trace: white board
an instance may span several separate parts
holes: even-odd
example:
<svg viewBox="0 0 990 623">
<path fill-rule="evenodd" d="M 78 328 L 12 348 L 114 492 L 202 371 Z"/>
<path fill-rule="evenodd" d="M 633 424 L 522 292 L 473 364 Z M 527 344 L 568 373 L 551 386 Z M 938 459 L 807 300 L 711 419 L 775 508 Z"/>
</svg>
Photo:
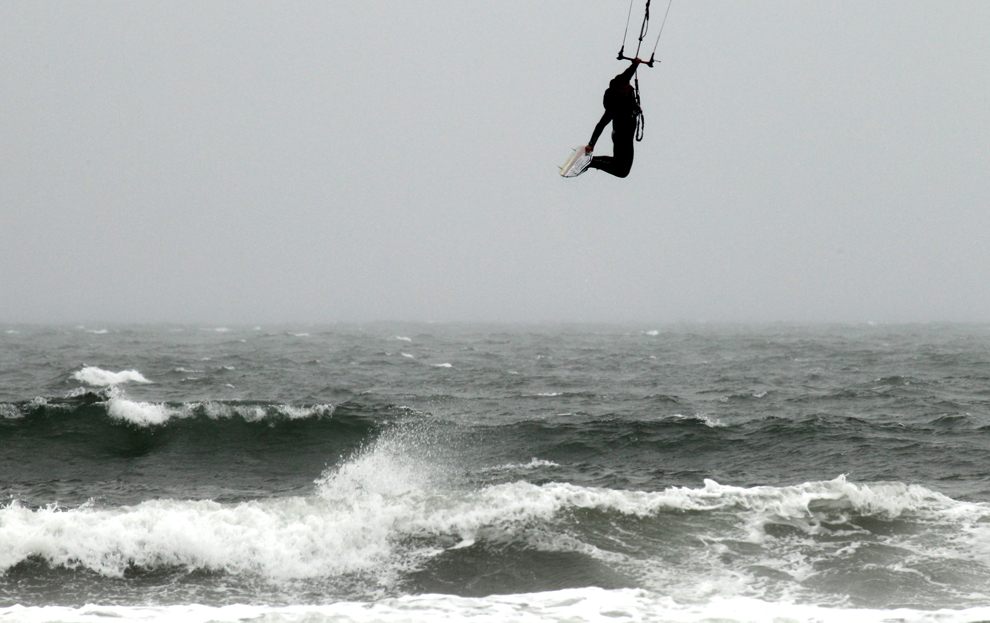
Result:
<svg viewBox="0 0 990 623">
<path fill-rule="evenodd" d="M 586 146 L 579 146 L 574 151 L 562 167 L 560 167 L 560 175 L 564 177 L 576 177 L 585 171 L 593 156 Z"/>
</svg>

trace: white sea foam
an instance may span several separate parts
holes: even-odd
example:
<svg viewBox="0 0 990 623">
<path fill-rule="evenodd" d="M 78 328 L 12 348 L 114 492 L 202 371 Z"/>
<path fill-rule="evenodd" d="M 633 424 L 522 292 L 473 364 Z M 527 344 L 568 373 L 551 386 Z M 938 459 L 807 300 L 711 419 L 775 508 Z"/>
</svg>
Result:
<svg viewBox="0 0 990 623">
<path fill-rule="evenodd" d="M 121 384 L 131 382 L 147 384 L 151 382 L 136 370 L 126 370 L 118 372 L 113 372 L 93 366 L 87 366 L 73 373 L 72 378 L 92 386 L 103 387 Z"/>
<path fill-rule="evenodd" d="M 984 508 L 959 502 L 921 486 L 893 482 L 863 484 L 851 483 L 841 476 L 831 481 L 820 481 L 785 487 L 760 486 L 747 488 L 723 485 L 706 478 L 702 488 L 674 487 L 658 492 L 642 492 L 578 487 L 570 484 L 545 485 L 553 497 L 577 506 L 608 508 L 634 514 L 648 514 L 663 509 L 690 510 L 694 511 L 739 508 L 762 512 L 771 511 L 780 517 L 806 517 L 818 512 L 843 510 L 892 518 L 910 510 L 943 510 L 951 508 Z"/>
<path fill-rule="evenodd" d="M 14 405 L 7 403 L 0 403 L 0 419 L 19 419 L 23 417 L 23 413 Z"/>
<path fill-rule="evenodd" d="M 134 506 L 103 509 L 87 505 L 73 509 L 44 508 L 32 510 L 15 503 L 0 509 L 0 573 L 31 557 L 39 557 L 54 565 L 81 566 L 107 576 L 120 577 L 129 567 L 156 568 L 163 566 L 254 574 L 276 581 L 282 579 L 324 577 L 348 573 L 373 572 L 383 583 L 397 569 L 437 551 L 429 548 L 403 552 L 399 541 L 405 536 L 428 533 L 437 522 L 429 517 L 434 513 L 423 506 L 435 488 L 438 471 L 408 454 L 402 434 L 386 434 L 375 446 L 328 475 L 320 482 L 320 495 L 308 498 L 290 497 L 225 505 L 210 501 L 151 500 Z"/>
<path fill-rule="evenodd" d="M 437 364 L 432 364 L 433 367 L 444 368 L 452 368 L 452 364 L 448 363 L 439 363 Z"/>
<path fill-rule="evenodd" d="M 107 403 L 108 412 L 111 417 L 142 427 L 161 425 L 171 420 L 192 417 L 199 411 L 212 419 L 223 419 L 239 417 L 249 422 L 257 422 L 271 416 L 279 416 L 294 420 L 312 417 L 323 417 L 332 416 L 336 406 L 329 404 L 320 404 L 304 407 L 281 404 L 271 405 L 229 404 L 211 401 L 187 403 L 176 406 L 158 403 L 138 402 L 127 399 L 118 392 L 110 397 Z"/>
<path fill-rule="evenodd" d="M 340 602 L 322 605 L 267 606 L 238 604 L 220 607 L 197 605 L 150 606 L 116 606 L 88 605 L 78 608 L 48 606 L 40 607 L 11 606 L 0 609 L 0 620 L 21 623 L 104 623 L 108 620 L 139 621 L 150 623 L 181 621 L 185 623 L 239 623 L 243 621 L 263 621 L 273 623 L 360 623 L 376 621 L 412 621 L 488 623 L 611 623 L 618 622 L 641 623 L 661 621 L 673 623 L 789 623 L 801 621 L 824 623 L 964 623 L 990 620 L 990 606 L 956 610 L 870 609 L 767 602 L 745 597 L 711 599 L 700 603 L 679 603 L 670 597 L 640 589 L 605 589 L 590 587 L 537 593 L 498 595 L 471 598 L 434 594 L 410 595 L 371 602 Z"/>
<path fill-rule="evenodd" d="M 568 509 L 596 509 L 643 517 L 663 511 L 696 511 L 741 508 L 771 512 L 778 517 L 802 517 L 821 512 L 819 506 L 858 508 L 862 512 L 891 514 L 928 509 L 937 513 L 958 512 L 962 504 L 920 487 L 897 485 L 856 485 L 840 480 L 782 488 L 764 487 L 748 488 L 726 487 L 710 481 L 702 489 L 674 488 L 654 493 L 581 487 L 563 483 L 539 485 L 522 482 L 491 486 L 472 492 L 446 492 L 436 485 L 438 473 L 425 468 L 421 461 L 379 448 L 347 463 L 321 480 L 318 496 L 311 498 L 285 498 L 228 505 L 207 501 L 156 500 L 124 508 L 27 509 L 14 504 L 0 510 L 0 570 L 36 555 L 58 565 L 80 564 L 102 574 L 118 576 L 130 565 L 153 567 L 164 565 L 256 573 L 273 578 L 308 577 L 358 571 L 384 565 L 409 563 L 395 556 L 399 542 L 409 537 L 450 536 L 460 542 L 476 540 L 480 534 L 513 531 L 534 521 L 546 522 Z M 404 552 L 414 558 L 434 552 Z"/>
<path fill-rule="evenodd" d="M 106 329 L 99 329 L 95 330 L 91 329 L 86 331 L 87 333 L 100 335 L 109 333 L 110 332 Z"/>
<path fill-rule="evenodd" d="M 391 339 L 395 340 L 408 342 L 412 342 L 412 339 L 408 337 L 404 336 L 393 336 Z"/>
<path fill-rule="evenodd" d="M 485 468 L 479 471 L 485 472 L 500 471 L 519 471 L 532 470 L 547 467 L 559 467 L 560 465 L 552 461 L 534 458 L 526 464 L 518 463 L 511 463 Z"/>
<path fill-rule="evenodd" d="M 315 416 L 329 416 L 333 414 L 335 410 L 334 405 L 326 404 L 315 405 L 311 407 L 297 407 L 282 404 L 275 407 L 275 411 L 279 414 L 292 419 L 303 419 Z"/>
<path fill-rule="evenodd" d="M 188 411 L 181 409 L 173 409 L 161 404 L 131 401 L 115 395 L 107 402 L 107 409 L 110 416 L 116 419 L 140 426 L 162 425 L 173 417 L 188 415 Z"/>
<path fill-rule="evenodd" d="M 259 405 L 232 405 L 218 402 L 208 401 L 197 405 L 202 408 L 205 414 L 212 419 L 222 419 L 240 416 L 245 420 L 251 422 L 261 421 L 266 417 L 267 413 L 266 409 Z"/>
<path fill-rule="evenodd" d="M 682 414 L 674 414 L 667 416 L 661 416 L 661 419 L 676 420 L 694 420 L 699 421 L 711 428 L 719 428 L 727 426 L 723 422 L 716 418 L 707 414 L 699 413 L 690 416 Z"/>
<path fill-rule="evenodd" d="M 350 573 L 371 573 L 385 586 L 400 573 L 443 551 L 437 548 L 465 546 L 484 538 L 520 541 L 535 549 L 579 552 L 615 564 L 640 577 L 647 588 L 692 585 L 680 593 L 700 604 L 696 609 L 674 610 L 690 621 L 719 612 L 715 599 L 737 597 L 748 584 L 747 571 L 725 566 L 723 539 L 762 547 L 769 536 L 758 529 L 770 522 L 788 524 L 811 534 L 820 520 L 838 520 L 853 513 L 887 519 L 918 516 L 930 526 L 953 526 L 948 536 L 929 529 L 918 544 L 911 543 L 913 533 L 899 538 L 896 546 L 931 556 L 968 557 L 990 565 L 990 553 L 975 546 L 990 539 L 990 509 L 985 505 L 957 502 L 920 486 L 895 483 L 852 484 L 843 478 L 784 487 L 732 487 L 707 480 L 702 488 L 677 487 L 651 492 L 585 487 L 567 483 L 534 484 L 522 481 L 471 489 L 459 484 L 434 449 L 445 446 L 427 426 L 399 427 L 388 430 L 374 443 L 319 479 L 315 496 L 277 498 L 232 504 L 203 501 L 155 500 L 119 508 L 29 509 L 14 503 L 0 509 L 0 573 L 33 556 L 55 565 L 80 566 L 118 578 L 130 567 L 173 567 L 253 574 L 275 581 L 333 576 Z M 657 558 L 636 559 L 583 542 L 570 526 L 575 514 L 590 511 L 639 518 L 712 515 L 711 530 L 690 543 L 690 565 L 670 567 Z M 800 540 L 782 539 L 783 545 L 770 543 L 784 568 L 779 571 L 793 575 L 809 565 L 806 553 L 797 552 L 791 561 L 787 547 L 806 547 Z M 149 412 L 133 416 L 151 421 L 161 415 L 143 402 L 121 408 Z M 535 459 L 523 467 L 553 466 L 552 462 Z"/>
<path fill-rule="evenodd" d="M 510 465 L 514 468 L 518 467 L 520 469 L 536 469 L 544 467 L 559 467 L 559 464 L 548 460 L 538 459 L 534 457 L 530 462 L 522 465 Z"/>
<path fill-rule="evenodd" d="M 711 428 L 716 428 L 727 427 L 722 421 L 715 417 L 707 414 L 696 414 L 695 417 L 701 421 L 707 426 Z"/>
<path fill-rule="evenodd" d="M 333 512 L 319 499 L 287 498 L 271 501 L 224 505 L 209 501 L 154 500 L 131 507 L 104 509 L 84 507 L 65 511 L 49 508 L 32 511 L 14 504 L 0 510 L 0 568 L 7 569 L 30 556 L 38 556 L 55 565 L 80 565 L 107 576 L 120 577 L 129 566 L 155 568 L 164 566 L 219 570 L 235 573 L 255 573 L 271 578 L 312 577 L 359 570 L 376 563 L 376 553 L 382 544 L 375 538 L 367 539 L 365 529 L 349 512 Z"/>
</svg>

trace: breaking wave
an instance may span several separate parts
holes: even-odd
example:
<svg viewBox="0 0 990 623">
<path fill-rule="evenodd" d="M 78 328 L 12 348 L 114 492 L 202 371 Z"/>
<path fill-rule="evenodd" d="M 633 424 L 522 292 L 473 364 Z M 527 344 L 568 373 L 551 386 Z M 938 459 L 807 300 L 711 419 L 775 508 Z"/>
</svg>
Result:
<svg viewBox="0 0 990 623">
<path fill-rule="evenodd" d="M 205 500 L 152 499 L 135 505 L 104 508 L 93 502 L 72 508 L 29 508 L 15 501 L 0 509 L 0 572 L 37 560 L 52 568 L 84 569 L 110 578 L 157 570 L 219 573 L 277 584 L 356 576 L 387 592 L 412 581 L 428 588 L 447 575 L 461 576 L 491 567 L 512 568 L 514 556 L 527 568 L 546 566 L 545 578 L 530 578 L 530 590 L 560 589 L 582 582 L 607 588 L 638 587 L 683 600 L 748 599 L 875 607 L 904 603 L 917 607 L 937 607 L 945 603 L 981 603 L 990 574 L 990 507 L 957 501 L 923 487 L 893 482 L 853 483 L 843 477 L 782 487 L 735 487 L 707 480 L 702 488 L 672 487 L 655 492 L 589 487 L 557 482 L 534 484 L 522 480 L 476 487 L 467 484 L 455 459 L 440 450 L 443 439 L 430 426 L 395 426 L 319 478 L 313 494 L 227 503 Z M 910 596 L 858 589 L 904 573 L 915 574 Z M 501 579 L 474 591 L 498 593 Z M 553 465 L 534 459 L 525 469 Z M 941 579 L 954 573 L 953 589 Z"/>
<path fill-rule="evenodd" d="M 73 374 L 72 378 L 88 385 L 96 387 L 101 387 L 114 386 L 130 382 L 147 384 L 152 382 L 145 378 L 138 370 L 126 370 L 118 372 L 114 372 L 106 370 L 93 366 L 86 366 Z"/>
</svg>

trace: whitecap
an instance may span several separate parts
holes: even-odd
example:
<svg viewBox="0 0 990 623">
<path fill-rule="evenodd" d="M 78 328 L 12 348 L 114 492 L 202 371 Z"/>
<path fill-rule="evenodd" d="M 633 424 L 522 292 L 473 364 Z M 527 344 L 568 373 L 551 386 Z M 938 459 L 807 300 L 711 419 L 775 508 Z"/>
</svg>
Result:
<svg viewBox="0 0 990 623">
<path fill-rule="evenodd" d="M 208 401 L 193 406 L 202 409 L 203 413 L 208 417 L 215 420 L 235 417 L 238 416 L 249 422 L 254 422 L 263 420 L 267 414 L 266 410 L 260 405 L 231 405 L 220 402 Z"/>
<path fill-rule="evenodd" d="M 667 416 L 661 416 L 661 419 L 676 420 L 694 420 L 699 421 L 711 428 L 722 428 L 728 426 L 716 417 L 702 413 L 695 414 L 690 416 L 678 413 Z"/>
<path fill-rule="evenodd" d="M 452 368 L 452 364 L 448 363 L 439 363 L 437 364 L 432 364 L 433 367 L 444 368 Z"/>
<path fill-rule="evenodd" d="M 309 407 L 296 407 L 288 405 L 277 405 L 275 408 L 276 412 L 290 419 L 303 419 L 316 416 L 318 417 L 327 416 L 331 416 L 335 410 L 335 406 L 328 404 L 320 404 Z"/>
<path fill-rule="evenodd" d="M 71 377 L 77 380 L 92 386 L 103 387 L 122 384 L 127 382 L 144 383 L 152 383 L 137 370 L 126 370 L 118 372 L 114 372 L 106 370 L 93 366 L 87 366 L 77 371 Z"/>
<path fill-rule="evenodd" d="M 558 463 L 548 460 L 540 459 L 533 457 L 530 462 L 524 464 L 520 463 L 509 463 L 493 467 L 484 468 L 480 471 L 484 472 L 511 471 L 526 471 L 544 468 L 550 468 L 561 467 Z"/>
<path fill-rule="evenodd" d="M 6 403 L 0 403 L 0 419 L 6 419 L 10 420 L 15 419 L 20 419 L 24 416 L 19 408 L 12 404 Z"/>
<path fill-rule="evenodd" d="M 165 405 L 145 402 L 138 402 L 119 397 L 112 397 L 108 402 L 107 409 L 110 416 L 116 419 L 140 426 L 161 425 L 168 421 L 171 417 L 182 414 L 182 410 L 172 409 Z"/>
</svg>

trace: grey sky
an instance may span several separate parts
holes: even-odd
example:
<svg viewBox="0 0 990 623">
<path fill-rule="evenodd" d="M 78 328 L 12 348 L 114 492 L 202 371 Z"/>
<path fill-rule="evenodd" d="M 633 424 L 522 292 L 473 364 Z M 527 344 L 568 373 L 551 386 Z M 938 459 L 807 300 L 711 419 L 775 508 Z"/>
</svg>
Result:
<svg viewBox="0 0 990 623">
<path fill-rule="evenodd" d="M 129 321 L 234 322 L 418 320 L 571 321 L 990 321 L 990 1 L 674 1 L 657 55 L 662 64 L 639 71 L 647 128 L 630 177 L 621 181 L 596 171 L 565 181 L 555 173 L 572 148 L 587 141 L 601 111 L 601 92 L 625 64 L 615 61 L 629 5 L 625 1 L 421 0 L 414 2 L 3 2 L 0 14 L 0 321 L 125 322 Z M 653 7 L 655 28 L 666 3 Z M 597 151 L 611 151 L 607 132 Z"/>
</svg>

